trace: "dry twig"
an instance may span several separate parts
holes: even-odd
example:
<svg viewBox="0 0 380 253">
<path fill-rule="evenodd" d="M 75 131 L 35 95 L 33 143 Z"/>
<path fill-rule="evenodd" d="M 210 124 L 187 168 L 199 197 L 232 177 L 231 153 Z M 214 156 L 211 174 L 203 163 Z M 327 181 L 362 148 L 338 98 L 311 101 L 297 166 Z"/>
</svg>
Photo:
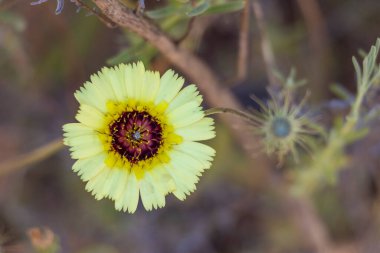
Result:
<svg viewBox="0 0 380 253">
<path fill-rule="evenodd" d="M 250 10 L 251 0 L 246 0 L 245 2 L 245 6 L 242 13 L 241 20 L 241 24 L 239 38 L 239 49 L 238 53 L 237 72 L 237 80 L 242 80 L 246 79 L 247 75 L 248 63 L 249 53 L 249 49 L 250 19 Z"/>
<path fill-rule="evenodd" d="M 328 34 L 326 26 L 322 12 L 319 4 L 317 0 L 296 0 L 299 6 L 302 14 L 305 20 L 306 25 L 308 30 L 310 39 L 309 40 L 311 52 L 310 63 L 310 75 L 313 86 L 312 87 L 314 97 L 318 98 L 325 97 L 327 91 L 329 90 L 327 86 L 328 82 L 328 71 L 329 63 L 328 58 L 330 49 Z"/>
<path fill-rule="evenodd" d="M 280 88 L 278 83 L 273 73 L 276 68 L 275 58 L 273 52 L 270 41 L 267 34 L 263 11 L 262 7 L 259 0 L 252 0 L 252 5 L 253 11 L 257 24 L 260 33 L 261 41 L 261 46 L 263 57 L 264 63 L 265 63 L 268 80 L 270 85 L 268 88 L 275 92 Z"/>
</svg>

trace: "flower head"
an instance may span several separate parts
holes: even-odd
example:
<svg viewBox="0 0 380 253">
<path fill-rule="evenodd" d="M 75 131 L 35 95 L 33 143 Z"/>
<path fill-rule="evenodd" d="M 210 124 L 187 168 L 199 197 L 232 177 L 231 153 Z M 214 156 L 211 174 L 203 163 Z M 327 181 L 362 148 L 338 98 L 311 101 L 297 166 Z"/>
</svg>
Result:
<svg viewBox="0 0 380 253">
<path fill-rule="evenodd" d="M 261 137 L 267 154 L 278 154 L 279 162 L 281 164 L 285 155 L 291 153 L 295 160 L 298 160 L 297 146 L 300 146 L 307 150 L 308 150 L 311 144 L 312 144 L 309 137 L 317 132 L 317 126 L 311 122 L 307 114 L 302 111 L 304 100 L 298 105 L 291 104 L 291 95 L 288 93 L 283 96 L 279 99 L 272 96 L 270 101 L 265 105 L 260 99 L 253 97 L 254 101 L 259 105 L 260 109 L 259 111 L 255 111 L 251 114 L 250 121 L 254 125 L 255 133 Z"/>
<path fill-rule="evenodd" d="M 161 78 L 158 72 L 146 71 L 143 64 L 139 63 L 131 65 L 122 64 L 113 68 L 104 68 L 99 72 L 91 76 L 91 81 L 85 83 L 83 87 L 74 94 L 80 105 L 79 111 L 76 118 L 80 123 L 70 123 L 63 126 L 64 134 L 64 142 L 70 149 L 72 158 L 77 159 L 72 169 L 86 182 L 86 189 L 92 192 L 96 199 L 109 198 L 114 200 L 116 209 L 132 213 L 136 210 L 140 196 L 146 210 L 165 206 L 165 195 L 172 193 L 181 200 L 195 190 L 198 179 L 204 170 L 210 168 L 215 151 L 208 146 L 198 142 L 203 140 L 212 139 L 215 135 L 213 118 L 206 117 L 201 107 L 202 97 L 198 92 L 195 85 L 189 85 L 182 89 L 185 80 L 177 75 L 171 70 L 167 71 Z"/>
</svg>

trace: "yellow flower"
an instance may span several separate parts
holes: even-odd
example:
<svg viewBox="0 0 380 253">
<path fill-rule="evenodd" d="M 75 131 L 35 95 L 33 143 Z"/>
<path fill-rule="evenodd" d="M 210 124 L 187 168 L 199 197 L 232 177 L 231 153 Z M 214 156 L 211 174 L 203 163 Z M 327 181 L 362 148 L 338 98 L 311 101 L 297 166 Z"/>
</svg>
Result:
<svg viewBox="0 0 380 253">
<path fill-rule="evenodd" d="M 201 106 L 202 98 L 199 94 L 195 85 L 189 85 L 182 89 L 185 80 L 169 69 L 161 78 L 158 72 L 146 71 L 142 62 L 136 64 L 122 65 L 112 68 L 104 68 L 99 72 L 91 76 L 91 81 L 87 82 L 74 94 L 80 105 L 76 118 L 80 123 L 70 123 L 63 126 L 64 134 L 64 142 L 70 149 L 72 158 L 77 160 L 73 166 L 73 170 L 86 182 L 86 190 L 91 191 L 96 199 L 109 198 L 114 200 L 116 209 L 133 213 L 136 209 L 141 195 L 142 203 L 146 210 L 165 206 L 165 196 L 169 193 L 173 193 L 178 199 L 183 200 L 196 189 L 195 185 L 204 170 L 210 168 L 215 152 L 211 147 L 198 142 L 204 140 L 210 139 L 215 136 L 213 119 L 205 116 Z"/>
</svg>

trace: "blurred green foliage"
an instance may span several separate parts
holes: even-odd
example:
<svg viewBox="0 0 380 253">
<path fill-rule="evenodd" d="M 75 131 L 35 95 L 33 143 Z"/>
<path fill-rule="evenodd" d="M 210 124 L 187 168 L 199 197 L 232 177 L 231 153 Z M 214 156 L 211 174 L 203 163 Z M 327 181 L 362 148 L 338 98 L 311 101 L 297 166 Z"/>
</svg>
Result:
<svg viewBox="0 0 380 253">
<path fill-rule="evenodd" d="M 186 30 L 191 29 L 189 21 L 190 19 L 200 15 L 205 16 L 215 14 L 225 14 L 238 11 L 243 8 L 244 0 L 238 0 L 231 1 L 223 0 L 182 1 L 181 1 L 176 0 L 166 1 L 165 6 L 146 11 L 145 14 L 150 18 L 158 21 L 163 30 L 174 38 L 180 38 L 181 36 L 186 34 Z M 119 53 L 108 60 L 106 64 L 113 65 L 121 63 L 126 63 L 138 60 L 142 60 L 147 67 L 151 61 L 158 53 L 154 47 L 147 43 L 140 37 L 134 33 L 124 32 L 125 38 L 127 44 L 127 48 L 121 49 Z"/>
<path fill-rule="evenodd" d="M 211 0 L 191 1 L 187 1 L 183 3 L 177 0 L 171 0 L 166 6 L 145 12 L 149 18 L 156 19 L 161 19 L 166 18 L 170 16 L 176 15 L 186 17 L 193 17 L 201 15 L 219 14 L 223 14 L 238 11 L 242 9 L 244 5 L 244 0 L 235 0 L 231 1 L 223 0 Z"/>
<path fill-rule="evenodd" d="M 370 110 L 363 110 L 363 104 L 369 92 L 375 92 L 379 87 L 374 87 L 380 80 L 380 65 L 378 62 L 378 56 L 380 45 L 380 38 L 376 43 L 362 60 L 362 65 L 360 65 L 355 57 L 352 58 L 353 63 L 356 74 L 357 92 L 352 101 L 346 101 L 351 102 L 349 114 L 344 118 L 334 118 L 335 123 L 331 129 L 327 129 L 328 135 L 327 143 L 314 150 L 312 156 L 314 156 L 312 161 L 299 170 L 297 179 L 293 187 L 298 193 L 313 192 L 319 187 L 323 187 L 326 184 L 335 184 L 337 180 L 339 170 L 344 168 L 349 161 L 346 154 L 346 150 L 347 146 L 365 137 L 369 131 L 367 123 L 371 123 L 365 121 Z"/>
</svg>

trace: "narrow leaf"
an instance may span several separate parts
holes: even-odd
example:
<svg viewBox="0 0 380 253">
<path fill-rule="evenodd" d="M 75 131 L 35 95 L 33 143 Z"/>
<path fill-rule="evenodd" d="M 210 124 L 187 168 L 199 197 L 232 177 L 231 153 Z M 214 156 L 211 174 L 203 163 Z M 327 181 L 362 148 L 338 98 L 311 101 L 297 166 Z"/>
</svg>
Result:
<svg viewBox="0 0 380 253">
<path fill-rule="evenodd" d="M 190 11 L 186 13 L 189 17 L 192 17 L 197 16 L 203 13 L 210 7 L 209 0 L 204 1 L 202 4 L 201 4 L 197 6 Z"/>
<path fill-rule="evenodd" d="M 211 7 L 204 13 L 208 15 L 211 14 L 219 14 L 233 12 L 241 10 L 244 6 L 244 1 L 242 0 L 236 0 L 234 1 L 230 1 L 225 3 L 214 5 L 211 6 Z"/>
<path fill-rule="evenodd" d="M 169 16 L 174 15 L 180 12 L 180 11 L 184 9 L 176 5 L 170 5 L 165 7 L 150 11 L 146 11 L 145 14 L 150 18 L 155 19 L 159 19 L 164 18 Z"/>
<path fill-rule="evenodd" d="M 121 63 L 125 63 L 131 61 L 134 57 L 133 50 L 130 49 L 132 48 L 128 48 L 121 51 L 115 56 L 107 60 L 107 64 L 110 65 L 116 65 Z"/>
<path fill-rule="evenodd" d="M 343 86 L 338 84 L 333 84 L 330 89 L 335 95 L 342 99 L 352 102 L 354 100 L 354 96 Z"/>
<path fill-rule="evenodd" d="M 355 70 L 356 74 L 357 83 L 357 87 L 359 87 L 362 81 L 361 69 L 359 64 L 355 57 L 353 57 L 352 60 Z"/>
</svg>

